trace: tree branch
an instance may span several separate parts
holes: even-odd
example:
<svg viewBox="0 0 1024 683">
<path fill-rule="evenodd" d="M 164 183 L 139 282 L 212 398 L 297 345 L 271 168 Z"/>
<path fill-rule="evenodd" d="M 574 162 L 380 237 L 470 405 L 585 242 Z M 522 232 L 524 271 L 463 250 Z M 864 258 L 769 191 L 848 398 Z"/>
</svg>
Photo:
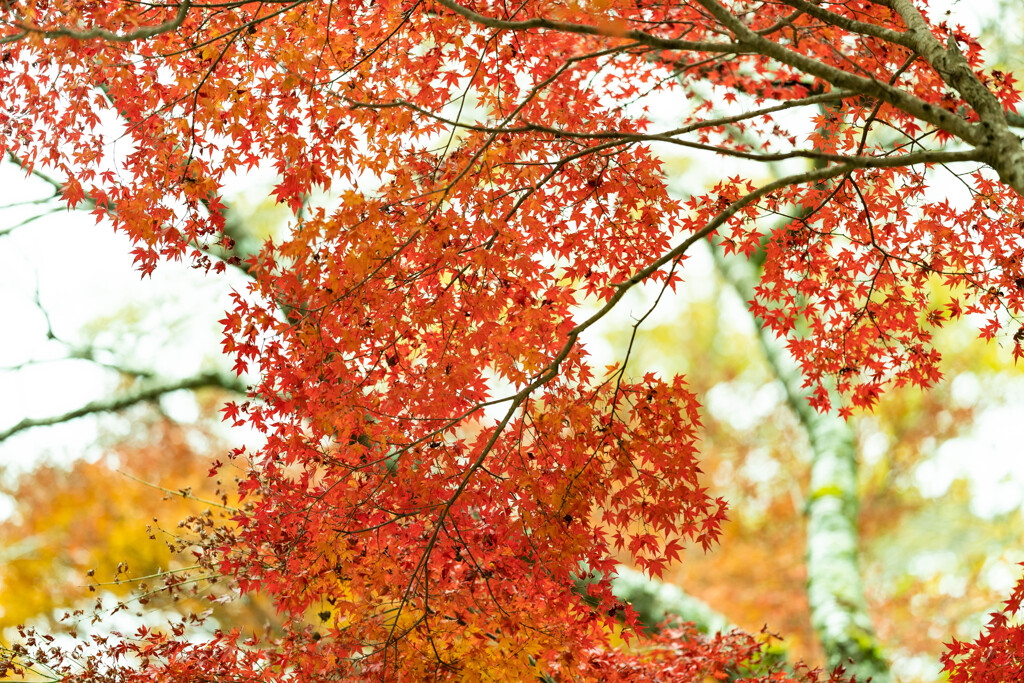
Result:
<svg viewBox="0 0 1024 683">
<path fill-rule="evenodd" d="M 618 32 L 606 27 L 557 21 L 541 17 L 518 21 L 503 20 L 480 14 L 451 0 L 436 0 L 439 4 L 475 23 L 490 28 L 519 31 L 534 29 L 543 29 L 585 35 L 621 38 L 633 40 L 656 49 L 679 50 L 729 54 L 747 52 L 740 44 L 731 42 L 691 41 L 676 39 L 665 39 L 643 31 L 633 30 Z"/>
<path fill-rule="evenodd" d="M 40 34 L 47 38 L 68 37 L 77 40 L 91 40 L 98 39 L 116 43 L 124 43 L 147 39 L 165 33 L 176 31 L 182 24 L 191 6 L 191 0 L 182 0 L 178 7 L 176 15 L 171 19 L 158 25 L 140 28 L 126 34 L 120 34 L 104 29 L 96 27 L 83 31 L 64 26 L 52 29 L 46 29 L 19 22 L 15 24 L 21 32 L 0 38 L 0 44 L 12 43 L 24 38 L 31 33 Z"/>
<path fill-rule="evenodd" d="M 850 32 L 881 39 L 887 42 L 898 44 L 913 50 L 914 46 L 913 40 L 904 33 L 869 23 L 857 21 L 822 8 L 819 4 L 810 2 L 806 0 L 782 0 L 783 3 L 829 24 Z"/>
<path fill-rule="evenodd" d="M 206 372 L 188 378 L 162 381 L 147 384 L 119 395 L 91 402 L 81 407 L 62 414 L 43 418 L 27 418 L 0 432 L 0 443 L 20 432 L 36 427 L 49 426 L 66 422 L 91 414 L 120 411 L 139 403 L 153 401 L 166 394 L 181 390 L 192 390 L 213 387 L 244 394 L 248 389 L 248 385 L 239 378 L 216 372 Z"/>
<path fill-rule="evenodd" d="M 823 63 L 818 60 L 786 48 L 752 31 L 738 18 L 716 0 L 696 0 L 706 9 L 726 28 L 734 33 L 740 43 L 750 46 L 752 51 L 775 60 L 826 81 L 837 87 L 861 93 L 883 101 L 956 136 L 969 143 L 977 145 L 986 142 L 984 136 L 971 124 L 952 113 L 932 105 L 909 93 L 875 79 L 862 77 Z"/>
<path fill-rule="evenodd" d="M 1024 150 L 1018 137 L 1010 131 L 1003 107 L 996 96 L 980 81 L 951 36 L 948 46 L 944 47 L 933 35 L 927 23 L 912 2 L 905 0 L 887 0 L 887 4 L 900 15 L 908 27 L 907 35 L 912 37 L 913 49 L 923 55 L 945 82 L 960 93 L 964 99 L 977 113 L 981 123 L 977 125 L 982 134 L 980 145 L 986 152 L 984 159 L 999 175 L 1001 180 L 1012 188 L 1019 194 L 1024 195 Z"/>
<path fill-rule="evenodd" d="M 656 50 L 729 54 L 758 54 L 773 59 L 830 83 L 835 87 L 879 99 L 974 145 L 990 144 L 991 140 L 977 127 L 954 114 L 931 104 L 907 92 L 876 79 L 863 77 L 826 64 L 818 60 L 789 49 L 755 32 L 716 0 L 697 0 L 723 27 L 734 34 L 736 41 L 726 42 L 694 41 L 664 38 L 643 31 L 631 30 L 619 33 L 609 28 L 561 22 L 540 18 L 518 21 L 508 21 L 482 15 L 451 0 L 437 0 L 440 4 L 475 23 L 492 28 L 511 30 L 545 29 L 578 34 L 627 39 Z M 896 32 L 898 44 L 908 43 L 909 32 L 903 35 Z M 1023 187 L 1017 190 L 1024 194 Z"/>
</svg>

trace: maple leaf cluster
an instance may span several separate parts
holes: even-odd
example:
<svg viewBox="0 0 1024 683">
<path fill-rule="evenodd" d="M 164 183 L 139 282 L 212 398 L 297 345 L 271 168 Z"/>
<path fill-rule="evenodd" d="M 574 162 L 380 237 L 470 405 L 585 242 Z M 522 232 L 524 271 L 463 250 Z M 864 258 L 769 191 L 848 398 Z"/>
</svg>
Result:
<svg viewBox="0 0 1024 683">
<path fill-rule="evenodd" d="M 1021 605 L 1024 600 L 1024 577 L 1016 583 L 1002 610 L 992 613 L 981 635 L 972 642 L 963 642 L 954 638 L 942 658 L 944 669 L 951 683 L 1000 683 L 1024 678 L 1024 626 L 1020 622 Z"/>
<path fill-rule="evenodd" d="M 98 215 L 132 238 L 139 271 L 150 274 L 161 259 L 185 259 L 215 272 L 241 264 L 253 281 L 224 318 L 224 353 L 260 378 L 250 401 L 225 408 L 225 419 L 262 433 L 264 445 L 244 453 L 248 473 L 237 486 L 244 505 L 224 527 L 199 539 L 201 563 L 232 579 L 239 592 L 270 595 L 284 620 L 284 633 L 257 640 L 232 631 L 195 643 L 182 630 L 141 632 L 110 650 L 137 658 L 136 679 L 315 680 L 326 676 L 474 680 L 498 672 L 514 681 L 542 675 L 614 680 L 599 672 L 617 608 L 606 579 L 592 586 L 585 602 L 570 589 L 585 567 L 608 576 L 620 550 L 655 577 L 691 543 L 708 549 L 718 537 L 725 506 L 700 483 L 698 402 L 681 378 L 628 375 L 625 364 L 597 370 L 580 338 L 641 283 L 674 286 L 693 244 L 716 234 L 743 255 L 766 243 L 766 262 L 752 310 L 790 345 L 821 410 L 830 407 L 832 385 L 845 406 L 870 406 L 890 383 L 930 386 L 939 376 L 930 330 L 964 314 L 987 315 L 986 337 L 1012 327 L 1024 304 L 1021 149 L 1003 117 L 1020 99 L 1009 75 L 981 72 L 979 46 L 956 27 L 930 25 L 909 0 L 687 2 L 527 0 L 514 8 L 490 1 L 412 0 L 180 3 L 156 7 L 127 1 L 4 2 L 0 90 L 5 94 L 0 147 L 24 162 L 64 174 L 69 206 L 90 197 Z M 276 199 L 296 212 L 292 231 L 245 262 L 213 257 L 226 243 L 220 189 L 227 179 L 261 164 L 277 171 Z M 750 162 L 814 164 L 762 185 L 737 176 L 682 201 L 669 196 L 654 143 Z M 722 651 L 683 632 L 678 642 L 702 643 L 696 655 L 663 648 L 645 662 L 673 681 L 721 673 Z M 659 131 L 634 101 L 665 92 L 679 101 L 679 126 Z M 936 200 L 928 190 L 941 165 L 952 165 L 969 201 Z M 935 279 L 956 294 L 938 307 L 928 294 Z M 811 124 L 811 134 L 794 134 L 794 117 Z M 311 203 L 313 194 L 330 191 L 334 203 Z M 782 227 L 767 232 L 764 219 L 782 216 Z"/>
</svg>

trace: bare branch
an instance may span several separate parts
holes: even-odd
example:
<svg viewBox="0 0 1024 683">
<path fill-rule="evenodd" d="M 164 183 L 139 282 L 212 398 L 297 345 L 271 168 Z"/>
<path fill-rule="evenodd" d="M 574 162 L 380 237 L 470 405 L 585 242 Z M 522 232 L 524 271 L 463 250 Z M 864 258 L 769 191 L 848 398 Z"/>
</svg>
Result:
<svg viewBox="0 0 1024 683">
<path fill-rule="evenodd" d="M 123 470 L 118 470 L 118 473 L 136 482 L 163 492 L 171 496 L 179 497 L 186 500 L 190 500 L 236 513 L 241 509 L 213 501 L 207 500 L 193 495 L 190 488 L 174 490 L 141 479 Z M 151 577 L 139 577 L 142 578 L 153 578 Z"/>
<path fill-rule="evenodd" d="M 151 369 L 131 367 L 117 363 L 99 360 L 96 356 L 97 348 L 92 346 L 71 347 L 66 356 L 51 358 L 34 358 L 12 365 L 0 367 L 0 371 L 10 372 L 24 369 L 29 367 L 61 362 L 78 360 L 90 362 L 94 364 L 125 376 L 137 378 L 152 378 L 156 375 Z"/>
<path fill-rule="evenodd" d="M 59 207 L 57 208 L 52 208 L 37 214 L 28 217 L 4 228 L 0 229 L 0 237 L 6 236 L 21 228 L 26 226 L 40 219 L 52 214 L 59 213 L 66 210 L 65 207 Z"/>
<path fill-rule="evenodd" d="M 54 197 L 62 189 L 64 184 L 60 181 L 27 164 L 26 162 L 12 152 L 8 150 L 7 154 L 10 161 L 28 173 L 46 182 L 55 188 Z"/>
<path fill-rule="evenodd" d="M 90 414 L 116 412 L 140 403 L 153 401 L 166 394 L 182 390 L 193 390 L 203 388 L 220 388 L 230 392 L 245 393 L 249 388 L 241 379 L 218 372 L 206 372 L 188 378 L 155 382 L 126 392 L 120 395 L 91 402 L 81 407 L 62 414 L 43 418 L 26 418 L 9 428 L 0 432 L 0 443 L 18 433 L 35 427 L 50 426 L 70 421 Z"/>
</svg>

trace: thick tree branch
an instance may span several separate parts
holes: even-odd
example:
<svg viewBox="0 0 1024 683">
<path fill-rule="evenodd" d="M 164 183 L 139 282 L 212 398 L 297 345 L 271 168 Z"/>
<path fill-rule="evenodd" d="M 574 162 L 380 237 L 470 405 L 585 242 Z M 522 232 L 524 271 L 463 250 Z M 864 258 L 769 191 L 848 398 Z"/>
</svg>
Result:
<svg viewBox="0 0 1024 683">
<path fill-rule="evenodd" d="M 973 145 L 991 144 L 992 140 L 979 128 L 950 112 L 932 105 L 909 93 L 875 79 L 863 77 L 826 64 L 820 61 L 789 49 L 748 28 L 746 24 L 715 0 L 697 0 L 725 28 L 732 32 L 736 39 L 732 42 L 707 42 L 663 38 L 644 31 L 634 30 L 618 32 L 606 27 L 567 23 L 538 18 L 522 21 L 508 21 L 481 15 L 451 0 L 438 0 L 440 4 L 475 23 L 492 28 L 511 30 L 545 29 L 579 34 L 631 40 L 652 49 L 688 52 L 706 52 L 724 54 L 760 54 L 821 79 L 841 89 L 870 96 L 892 105 Z M 898 34 L 900 43 L 909 42 L 906 34 Z"/>
<path fill-rule="evenodd" d="M 998 173 L 1002 181 L 1014 189 L 1019 194 L 1024 195 L 1024 150 L 1018 137 L 1010 131 L 1003 107 L 994 94 L 980 81 L 951 37 L 948 46 L 942 46 L 932 33 L 927 23 L 912 2 L 905 0 L 888 0 L 888 5 L 900 15 L 908 27 L 907 35 L 912 37 L 913 49 L 923 55 L 947 84 L 958 91 L 980 117 L 979 127 L 983 136 L 981 142 L 986 154 L 984 161 Z"/>
<path fill-rule="evenodd" d="M 155 26 L 143 27 L 125 34 L 120 34 L 104 29 L 96 27 L 86 30 L 78 30 L 65 26 L 54 28 L 43 28 L 34 26 L 26 22 L 16 22 L 15 26 L 21 29 L 18 33 L 0 38 L 0 44 L 16 42 L 30 34 L 39 34 L 48 38 L 67 37 L 77 40 L 93 40 L 97 39 L 115 43 L 124 43 L 147 39 L 158 35 L 175 31 L 181 26 L 191 6 L 191 0 L 182 0 L 178 7 L 178 11 L 172 19 Z"/>
<path fill-rule="evenodd" d="M 837 87 L 861 93 L 890 104 L 971 144 L 980 145 L 987 141 L 984 135 L 973 125 L 952 113 L 936 107 L 913 95 L 886 83 L 850 73 L 784 47 L 754 32 L 716 0 L 698 0 L 699 4 L 705 7 L 728 29 L 734 33 L 740 43 L 751 46 L 751 50 L 826 81 Z"/>
<path fill-rule="evenodd" d="M 904 33 L 872 24 L 851 19 L 822 8 L 819 4 L 810 2 L 806 0 L 781 0 L 785 4 L 829 24 L 850 32 L 872 37 L 914 49 L 914 41 Z"/>
<path fill-rule="evenodd" d="M 585 35 L 614 37 L 633 40 L 644 45 L 658 49 L 678 50 L 730 54 L 746 52 L 740 44 L 731 42 L 691 41 L 675 39 L 666 39 L 638 30 L 615 32 L 607 27 L 556 21 L 540 17 L 521 21 L 510 21 L 482 15 L 451 0 L 437 0 L 439 4 L 475 23 L 490 28 L 518 31 L 534 29 L 543 29 Z"/>
<path fill-rule="evenodd" d="M 220 388 L 230 392 L 245 393 L 248 389 L 247 384 L 235 376 L 217 372 L 206 372 L 188 378 L 153 382 L 128 391 L 119 395 L 91 402 L 81 407 L 62 414 L 43 418 L 27 418 L 0 432 L 0 443 L 20 432 L 36 427 L 49 426 L 66 422 L 91 414 L 121 411 L 136 404 L 155 400 L 166 394 L 181 390 L 193 390 L 203 388 Z"/>
</svg>

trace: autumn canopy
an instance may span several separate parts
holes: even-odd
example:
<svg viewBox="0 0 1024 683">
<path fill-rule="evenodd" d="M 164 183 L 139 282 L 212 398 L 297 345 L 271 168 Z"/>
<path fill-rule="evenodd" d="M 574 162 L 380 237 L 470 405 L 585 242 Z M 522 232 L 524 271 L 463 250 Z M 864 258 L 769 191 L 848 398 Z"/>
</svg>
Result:
<svg viewBox="0 0 1024 683">
<path fill-rule="evenodd" d="M 1014 128 L 1019 95 L 1009 74 L 981 69 L 981 47 L 971 36 L 930 16 L 922 0 L 688 0 L 671 4 L 646 0 L 387 0 L 139 3 L 120 0 L 6 0 L 0 3 L 0 150 L 63 178 L 66 203 L 92 202 L 95 215 L 131 237 L 142 274 L 181 258 L 211 274 L 242 268 L 252 280 L 223 317 L 223 350 L 237 369 L 259 377 L 248 399 L 224 407 L 225 421 L 257 430 L 259 443 L 228 455 L 248 473 L 224 491 L 238 506 L 222 523 L 192 523 L 189 545 L 203 567 L 245 594 L 268 596 L 285 621 L 284 630 L 266 636 L 226 629 L 196 637 L 185 625 L 137 632 L 44 660 L 76 680 L 495 680 L 696 681 L 746 670 L 758 680 L 789 680 L 760 661 L 756 643 L 742 635 L 709 639 L 680 626 L 631 651 L 608 645 L 617 624 L 635 625 L 635 612 L 612 596 L 607 578 L 623 555 L 654 577 L 691 547 L 712 548 L 727 510 L 700 479 L 698 400 L 682 378 L 627 373 L 628 353 L 612 368 L 592 362 L 584 337 L 635 287 L 673 288 L 687 277 L 687 250 L 711 239 L 730 260 L 754 257 L 764 264 L 750 305 L 767 330 L 786 339 L 816 409 L 843 413 L 872 405 L 891 386 L 930 386 L 940 377 L 931 333 L 949 321 L 973 313 L 1019 357 L 1024 336 L 1024 150 Z M 226 234 L 220 192 L 225 179 L 259 165 L 272 166 L 280 178 L 273 192 L 297 217 L 288 237 L 243 254 Z M 1004 618 L 982 645 L 957 644 L 947 666 L 962 681 L 1020 680 L 1021 633 Z M 765 165 L 756 176 L 723 178 L 681 200 L 670 195 L 654 144 L 680 146 L 697 158 L 731 157 Z M 941 171 L 965 191 L 956 202 L 929 189 Z M 654 125 L 646 106 L 673 107 L 675 126 Z M 927 286 L 937 281 L 956 295 L 934 306 Z M 999 668 L 971 647 L 998 649 L 1009 643 Z M 328 207 L 307 202 L 324 190 L 335 199 Z"/>
</svg>

